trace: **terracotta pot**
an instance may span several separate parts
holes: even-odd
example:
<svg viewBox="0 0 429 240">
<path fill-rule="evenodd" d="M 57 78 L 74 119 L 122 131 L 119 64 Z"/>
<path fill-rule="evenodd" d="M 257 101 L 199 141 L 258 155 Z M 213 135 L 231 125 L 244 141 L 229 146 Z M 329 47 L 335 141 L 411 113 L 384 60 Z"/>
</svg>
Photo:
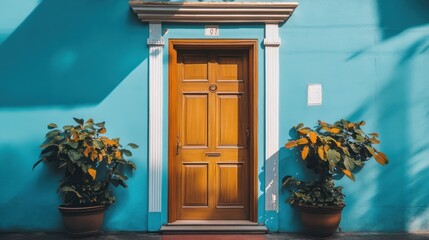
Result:
<svg viewBox="0 0 429 240">
<path fill-rule="evenodd" d="M 331 236 L 338 228 L 341 219 L 341 215 L 342 209 L 346 206 L 344 205 L 340 206 L 328 206 L 324 207 L 308 206 L 299 206 L 300 210 L 301 221 L 303 225 L 306 232 L 310 235 L 320 237 L 324 237 Z"/>
<path fill-rule="evenodd" d="M 103 223 L 104 217 L 104 213 L 106 208 L 103 204 L 99 206 L 83 207 L 69 207 L 59 206 L 59 210 L 63 217 L 63 222 L 66 230 L 69 234 L 77 236 L 88 236 L 96 234 L 100 232 Z"/>
</svg>

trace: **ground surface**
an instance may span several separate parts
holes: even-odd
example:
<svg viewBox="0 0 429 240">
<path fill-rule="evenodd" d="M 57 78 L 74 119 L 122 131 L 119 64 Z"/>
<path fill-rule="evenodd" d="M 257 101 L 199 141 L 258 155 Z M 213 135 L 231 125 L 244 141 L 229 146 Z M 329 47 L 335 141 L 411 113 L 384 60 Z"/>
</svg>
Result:
<svg viewBox="0 0 429 240">
<path fill-rule="evenodd" d="M 117 233 L 102 233 L 96 236 L 87 238 L 78 238 L 81 239 L 90 240 L 94 239 L 117 240 L 136 240 L 140 239 L 145 240 L 282 240 L 289 239 L 293 240 L 316 239 L 322 239 L 320 238 L 309 237 L 301 234 L 289 233 L 258 235 L 226 235 L 222 234 L 210 235 L 206 234 L 202 235 L 165 235 L 131 232 Z M 364 239 L 377 240 L 420 240 L 429 239 L 429 232 L 427 233 L 337 233 L 330 237 L 324 239 L 333 239 L 360 240 Z M 60 233 L 0 233 L 0 240 L 57 240 L 76 239 Z"/>
</svg>

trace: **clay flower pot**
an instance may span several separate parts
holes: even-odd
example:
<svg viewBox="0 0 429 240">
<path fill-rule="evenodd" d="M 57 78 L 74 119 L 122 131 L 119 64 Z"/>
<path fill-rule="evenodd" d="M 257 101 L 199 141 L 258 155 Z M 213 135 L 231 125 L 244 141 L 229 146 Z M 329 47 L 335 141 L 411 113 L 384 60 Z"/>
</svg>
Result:
<svg viewBox="0 0 429 240">
<path fill-rule="evenodd" d="M 327 206 L 323 207 L 311 206 L 299 206 L 300 212 L 301 221 L 303 225 L 306 232 L 310 235 L 320 237 L 326 237 L 330 236 L 335 233 L 338 228 L 341 218 L 341 214 L 343 209 L 345 205 L 339 206 Z"/>
<path fill-rule="evenodd" d="M 104 213 L 107 206 L 101 205 L 100 206 L 82 207 L 69 207 L 59 206 L 59 210 L 63 217 L 63 222 L 66 230 L 68 234 L 76 236 L 87 236 L 94 235 L 100 232 L 104 219 Z"/>
</svg>

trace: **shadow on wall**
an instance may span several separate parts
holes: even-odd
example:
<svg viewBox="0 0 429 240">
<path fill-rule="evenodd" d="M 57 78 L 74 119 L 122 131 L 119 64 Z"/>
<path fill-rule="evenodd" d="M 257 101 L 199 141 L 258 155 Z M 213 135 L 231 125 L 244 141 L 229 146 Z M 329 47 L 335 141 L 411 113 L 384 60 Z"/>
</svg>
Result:
<svg viewBox="0 0 429 240">
<path fill-rule="evenodd" d="M 6 41 L 0 45 L 0 76 L 2 84 L 0 98 L 0 107 L 41 106 L 61 106 L 72 107 L 99 103 L 139 64 L 147 57 L 147 48 L 145 43 L 148 36 L 147 24 L 142 24 L 130 9 L 126 1 L 106 0 L 102 2 L 81 0 L 69 1 L 44 0 L 9 37 Z"/>
<path fill-rule="evenodd" d="M 387 0 L 378 0 L 379 27 L 382 35 L 381 41 L 369 51 L 376 50 L 375 65 L 377 82 L 382 82 L 375 92 L 375 102 L 372 98 L 362 103 L 348 119 L 359 119 L 371 109 L 378 114 L 374 117 L 376 129 L 380 134 L 382 141 L 380 146 L 381 150 L 385 150 L 390 159 L 390 163 L 387 167 L 375 169 L 366 169 L 373 180 L 367 188 L 359 190 L 370 194 L 367 204 L 362 202 L 363 194 L 354 194 L 346 211 L 368 231 L 421 231 L 429 228 L 429 193 L 424 186 L 429 179 L 429 164 L 425 164 L 429 155 L 429 141 L 426 136 L 429 131 L 429 124 L 424 120 L 427 113 L 429 98 L 429 84 L 421 76 L 427 75 L 428 71 L 418 67 L 421 62 L 429 59 L 429 32 L 422 34 L 418 27 L 426 29 L 429 23 L 429 2 L 422 0 L 409 1 L 405 0 L 397 1 L 393 4 Z M 365 50 L 357 54 L 365 54 Z M 401 13 L 398 18 L 398 9 Z M 382 50 L 378 51 L 380 45 Z"/>
<path fill-rule="evenodd" d="M 396 36 L 402 32 L 410 28 L 420 25 L 427 24 L 429 21 L 429 16 L 428 12 L 429 8 L 429 1 L 425 0 L 401 0 L 392 2 L 391 0 L 378 0 L 379 25 L 382 30 L 382 36 L 383 40 L 385 40 Z"/>
</svg>

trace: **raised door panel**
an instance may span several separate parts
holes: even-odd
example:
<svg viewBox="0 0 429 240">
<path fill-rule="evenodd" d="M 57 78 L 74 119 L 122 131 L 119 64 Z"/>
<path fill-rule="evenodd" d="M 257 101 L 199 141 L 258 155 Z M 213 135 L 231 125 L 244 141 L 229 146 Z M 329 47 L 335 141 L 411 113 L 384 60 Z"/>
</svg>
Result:
<svg viewBox="0 0 429 240">
<path fill-rule="evenodd" d="M 197 164 L 195 163 L 183 163 L 182 168 L 182 179 L 183 193 L 182 195 L 183 207 L 201 207 L 208 206 L 208 182 L 209 184 L 208 175 L 208 164 L 204 163 Z"/>
<path fill-rule="evenodd" d="M 182 127 L 184 136 L 183 137 L 183 148 L 202 147 L 207 147 L 208 145 L 208 94 L 204 93 L 183 93 L 182 98 Z"/>
<path fill-rule="evenodd" d="M 217 166 L 217 195 L 217 208 L 244 208 L 244 203 L 243 194 L 245 191 L 244 180 L 245 176 L 244 169 L 244 163 L 237 162 L 239 163 L 218 163 Z"/>
<path fill-rule="evenodd" d="M 217 81 L 220 82 L 243 82 L 244 76 L 244 68 L 245 64 L 243 64 L 243 56 L 241 55 L 218 55 L 217 58 L 217 66 L 216 70 L 217 76 Z"/>
<path fill-rule="evenodd" d="M 219 93 L 217 96 L 217 104 L 218 126 L 217 131 L 218 133 L 217 138 L 218 148 L 237 148 L 245 146 L 245 133 L 247 125 L 248 120 L 245 114 L 244 98 L 242 93 Z"/>
<path fill-rule="evenodd" d="M 186 54 L 182 56 L 183 69 L 182 74 L 182 81 L 185 82 L 208 82 L 209 71 L 208 66 L 208 55 L 198 55 Z"/>
</svg>

